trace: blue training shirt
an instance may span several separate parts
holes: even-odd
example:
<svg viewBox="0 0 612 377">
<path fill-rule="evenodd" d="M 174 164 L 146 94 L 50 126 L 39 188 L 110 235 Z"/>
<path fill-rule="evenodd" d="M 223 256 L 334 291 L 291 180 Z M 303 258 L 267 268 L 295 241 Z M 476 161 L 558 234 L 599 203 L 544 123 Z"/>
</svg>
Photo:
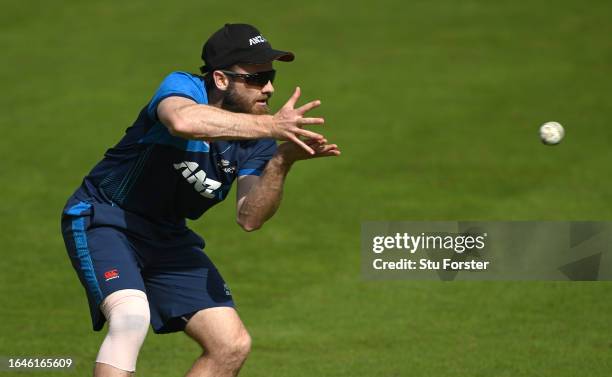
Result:
<svg viewBox="0 0 612 377">
<path fill-rule="evenodd" d="M 173 72 L 165 78 L 151 100 L 141 111 L 136 120 L 116 146 L 107 150 L 103 158 L 84 179 L 82 184 L 68 201 L 65 212 L 82 202 L 94 205 L 108 205 L 158 224 L 185 226 L 185 218 L 196 219 L 214 205 L 225 199 L 235 178 L 242 175 L 260 175 L 269 160 L 276 151 L 276 142 L 272 139 L 206 142 L 197 140 L 189 140 L 171 135 L 168 130 L 157 118 L 157 106 L 166 97 L 179 96 L 191 99 L 200 104 L 207 104 L 208 100 L 203 77 L 185 72 Z"/>
</svg>

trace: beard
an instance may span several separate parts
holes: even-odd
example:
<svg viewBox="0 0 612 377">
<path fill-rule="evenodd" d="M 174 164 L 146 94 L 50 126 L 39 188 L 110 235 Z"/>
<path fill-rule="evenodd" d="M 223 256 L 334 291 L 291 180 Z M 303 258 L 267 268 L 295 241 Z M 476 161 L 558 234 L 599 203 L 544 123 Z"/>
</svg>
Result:
<svg viewBox="0 0 612 377">
<path fill-rule="evenodd" d="M 268 106 L 261 106 L 251 99 L 247 97 L 240 95 L 236 89 L 234 82 L 230 81 L 227 89 L 224 95 L 221 107 L 226 110 L 234 112 L 251 114 L 262 115 L 269 114 L 269 110 Z"/>
</svg>

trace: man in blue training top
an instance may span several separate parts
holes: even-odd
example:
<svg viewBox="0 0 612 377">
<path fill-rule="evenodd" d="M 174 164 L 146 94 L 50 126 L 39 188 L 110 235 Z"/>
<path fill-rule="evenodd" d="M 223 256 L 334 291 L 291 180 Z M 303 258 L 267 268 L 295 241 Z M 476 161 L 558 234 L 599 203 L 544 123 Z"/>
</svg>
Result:
<svg viewBox="0 0 612 377">
<path fill-rule="evenodd" d="M 299 87 L 284 106 L 274 115 L 269 114 L 268 102 L 273 93 L 273 60 L 293 61 L 293 53 L 273 49 L 256 28 L 245 24 L 227 24 L 205 42 L 202 54 L 204 76 L 175 71 L 166 77 L 154 95 L 116 146 L 107 150 L 104 157 L 84 179 L 82 184 L 69 199 L 62 213 L 62 230 L 70 259 L 86 291 L 94 330 L 101 330 L 105 321 L 109 321 L 108 330 L 97 357 L 93 376 L 130 376 L 134 374 L 138 354 L 150 323 L 156 333 L 184 331 L 203 347 L 203 352 L 186 376 L 236 376 L 250 349 L 250 338 L 237 313 L 229 290 L 215 266 L 203 252 L 204 241 L 186 226 L 186 218 L 195 219 L 227 196 L 233 181 L 237 179 L 237 222 L 246 231 L 256 230 L 274 214 L 280 204 L 285 177 L 295 161 L 316 157 L 340 155 L 339 148 L 317 133 L 302 128 L 307 125 L 322 125 L 323 118 L 305 117 L 305 113 L 321 104 L 313 101 L 295 109 L 300 93 Z M 277 146 L 275 139 L 288 141 Z"/>
</svg>

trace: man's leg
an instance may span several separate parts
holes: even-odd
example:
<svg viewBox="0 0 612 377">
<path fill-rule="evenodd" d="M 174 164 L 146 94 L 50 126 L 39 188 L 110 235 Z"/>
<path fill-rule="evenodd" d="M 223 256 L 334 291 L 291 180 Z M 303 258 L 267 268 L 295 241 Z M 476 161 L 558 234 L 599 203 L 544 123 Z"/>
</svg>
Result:
<svg viewBox="0 0 612 377">
<path fill-rule="evenodd" d="M 105 321 L 109 322 L 107 335 L 100 349 L 94 371 L 95 377 L 120 376 L 130 376 L 134 370 L 137 354 L 148 329 L 150 314 L 147 295 L 140 271 L 138 256 L 126 231 L 110 226 L 91 226 L 92 217 L 89 208 L 92 206 L 82 203 L 69 210 L 62 219 L 62 231 L 70 260 L 87 294 L 93 328 L 96 332 L 102 329 Z M 87 210 L 83 212 L 72 212 L 80 207 Z"/>
<path fill-rule="evenodd" d="M 127 377 L 132 376 L 135 369 L 138 354 L 148 330 L 150 319 L 149 305 L 145 293 L 139 290 L 131 289 L 124 289 L 115 292 L 106 297 L 100 307 L 108 322 L 108 332 L 103 342 L 98 354 L 94 371 L 94 377 Z"/>
<path fill-rule="evenodd" d="M 197 312 L 188 322 L 185 328 L 185 332 L 203 347 L 203 354 L 196 361 L 185 377 L 206 377 L 210 376 L 221 377 L 231 377 L 236 376 L 246 359 L 250 350 L 251 338 L 235 310 L 230 307 L 215 307 Z"/>
</svg>

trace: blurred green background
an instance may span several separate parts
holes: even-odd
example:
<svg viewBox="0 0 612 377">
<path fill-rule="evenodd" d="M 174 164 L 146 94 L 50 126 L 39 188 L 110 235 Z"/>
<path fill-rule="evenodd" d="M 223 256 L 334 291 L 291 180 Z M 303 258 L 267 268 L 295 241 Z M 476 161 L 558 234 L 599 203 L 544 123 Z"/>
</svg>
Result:
<svg viewBox="0 0 612 377">
<path fill-rule="evenodd" d="M 322 133 L 342 147 L 342 157 L 299 162 L 290 174 L 281 211 L 260 231 L 246 234 L 235 225 L 233 198 L 216 207 L 191 226 L 207 239 L 207 251 L 232 288 L 241 315 L 255 342 L 242 376 L 609 376 L 612 369 L 612 284 L 605 282 L 366 282 L 360 277 L 360 222 L 367 220 L 611 220 L 612 212 L 611 138 L 612 100 L 612 4 L 609 0 L 459 1 L 248 2 L 166 1 L 3 1 L 0 16 L 1 81 L 0 240 L 2 260 L 0 278 L 0 357 L 70 355 L 78 364 L 73 372 L 39 373 L 50 376 L 89 375 L 103 333 L 92 333 L 85 295 L 66 256 L 59 229 L 59 213 L 65 201 L 105 150 L 116 143 L 167 73 L 177 70 L 198 71 L 201 43 L 226 22 L 255 23 L 275 47 L 296 52 L 297 60 L 290 64 L 279 63 L 273 109 L 281 106 L 297 84 L 302 87 L 303 101 L 318 98 L 324 103 L 316 113 L 327 117 Z M 149 333 L 137 364 L 139 376 L 181 376 L 200 351 L 184 334 L 157 335 Z M 537 138 L 538 125 L 555 119 L 566 127 L 566 139 L 557 147 L 544 147 Z"/>
</svg>

